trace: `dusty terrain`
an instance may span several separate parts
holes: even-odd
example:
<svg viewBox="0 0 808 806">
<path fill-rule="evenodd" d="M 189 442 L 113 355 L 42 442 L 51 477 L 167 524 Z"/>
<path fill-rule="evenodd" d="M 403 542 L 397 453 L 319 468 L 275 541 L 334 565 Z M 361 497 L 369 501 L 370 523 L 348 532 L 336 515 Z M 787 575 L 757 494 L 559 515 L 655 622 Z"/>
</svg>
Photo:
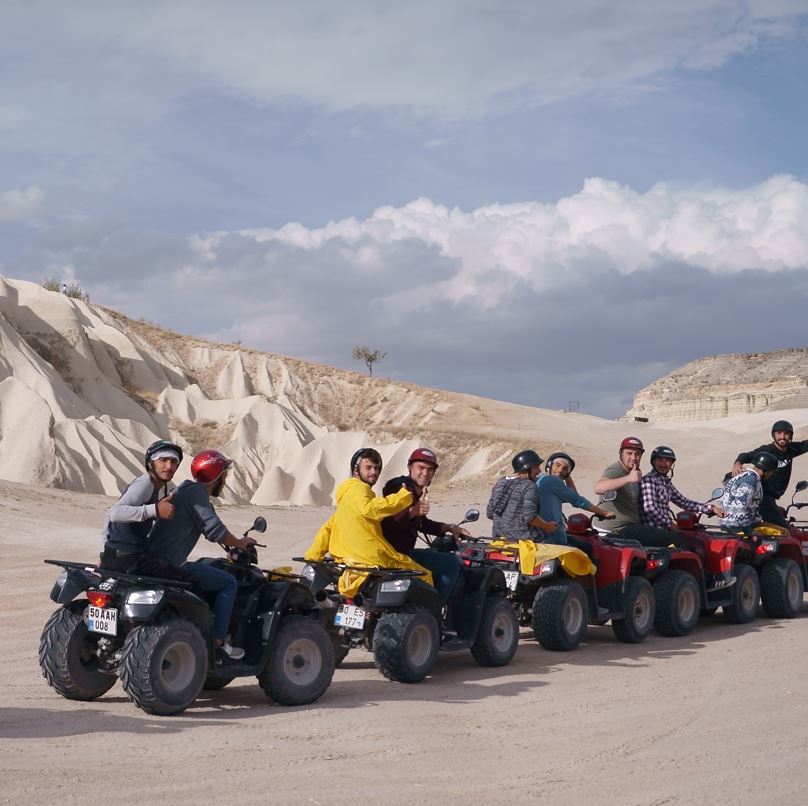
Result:
<svg viewBox="0 0 808 806">
<path fill-rule="evenodd" d="M 801 804 L 805 801 L 802 769 L 808 748 L 808 708 L 801 683 L 808 660 L 808 617 L 779 622 L 762 618 L 747 626 L 728 625 L 720 616 L 704 621 L 685 639 L 662 638 L 653 634 L 639 647 L 617 643 L 609 627 L 590 628 L 584 646 L 569 654 L 546 652 L 525 633 L 513 664 L 503 669 L 482 669 L 465 653 L 441 656 L 432 678 L 411 687 L 384 680 L 366 653 L 352 652 L 320 702 L 300 709 L 274 707 L 251 679 L 205 696 L 179 718 L 153 718 L 134 708 L 118 685 L 96 703 L 65 701 L 46 686 L 37 665 L 37 642 L 42 625 L 54 607 L 47 595 L 57 571 L 42 558 L 91 559 L 97 549 L 99 524 L 111 499 L 0 481 L 2 711 L 0 715 L 0 803 L 152 803 L 164 798 L 176 803 L 384 803 L 389 804 L 495 802 L 503 803 L 728 804 Z M 330 509 L 323 507 L 275 508 L 223 507 L 223 517 L 235 529 L 244 529 L 259 512 L 271 522 L 263 566 L 279 564 L 301 551 Z M 432 502 L 443 519 L 458 517 L 467 505 L 485 504 L 486 489 L 468 490 Z"/>
</svg>

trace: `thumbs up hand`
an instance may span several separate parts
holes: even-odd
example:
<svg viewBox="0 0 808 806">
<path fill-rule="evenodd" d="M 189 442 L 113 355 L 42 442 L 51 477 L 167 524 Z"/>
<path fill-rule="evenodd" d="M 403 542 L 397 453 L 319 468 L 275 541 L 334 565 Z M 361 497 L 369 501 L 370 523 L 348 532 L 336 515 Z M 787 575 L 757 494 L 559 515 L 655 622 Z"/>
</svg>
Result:
<svg viewBox="0 0 808 806">
<path fill-rule="evenodd" d="M 156 506 L 157 516 L 162 519 L 172 519 L 175 512 L 175 507 L 172 502 L 173 492 L 158 502 Z"/>
</svg>

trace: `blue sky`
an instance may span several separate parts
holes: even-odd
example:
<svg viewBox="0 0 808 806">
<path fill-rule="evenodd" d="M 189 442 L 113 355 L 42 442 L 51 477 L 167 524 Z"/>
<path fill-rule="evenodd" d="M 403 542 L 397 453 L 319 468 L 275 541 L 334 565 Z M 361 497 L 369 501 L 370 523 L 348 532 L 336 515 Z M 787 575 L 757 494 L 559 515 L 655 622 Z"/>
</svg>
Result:
<svg viewBox="0 0 808 806">
<path fill-rule="evenodd" d="M 77 279 L 97 301 L 190 334 L 236 340 L 270 351 L 352 368 L 351 346 L 362 342 L 388 351 L 378 371 L 388 377 L 554 408 L 576 398 L 589 412 L 616 417 L 629 406 L 633 392 L 659 375 L 701 355 L 805 345 L 804 317 L 773 316 L 765 328 L 751 326 L 763 300 L 775 309 L 808 290 L 808 81 L 808 2 L 572 2 L 558 8 L 526 2 L 356 3 L 182 2 L 168 3 L 6 3 L 0 33 L 0 272 L 16 277 Z"/>
</svg>

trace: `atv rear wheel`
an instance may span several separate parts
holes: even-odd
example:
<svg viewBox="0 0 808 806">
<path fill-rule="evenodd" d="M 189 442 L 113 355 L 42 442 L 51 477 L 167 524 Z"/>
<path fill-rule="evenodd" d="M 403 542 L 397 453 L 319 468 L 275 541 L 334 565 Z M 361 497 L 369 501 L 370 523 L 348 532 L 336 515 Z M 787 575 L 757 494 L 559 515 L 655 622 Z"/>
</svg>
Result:
<svg viewBox="0 0 808 806">
<path fill-rule="evenodd" d="M 305 616 L 289 615 L 283 618 L 272 646 L 269 660 L 264 670 L 258 677 L 259 684 L 266 695 L 276 703 L 290 706 L 307 704 L 319 699 L 329 686 L 334 672 L 334 646 L 331 638 L 321 624 Z"/>
<path fill-rule="evenodd" d="M 486 598 L 476 639 L 471 648 L 471 652 L 476 661 L 482 666 L 495 667 L 507 665 L 513 658 L 518 648 L 519 630 L 517 616 L 510 602 L 500 596 L 491 595 Z"/>
<path fill-rule="evenodd" d="M 615 636 L 621 641 L 628 643 L 640 643 L 644 641 L 654 622 L 655 612 L 655 603 L 653 589 L 650 583 L 644 577 L 632 576 L 627 581 L 624 607 L 625 617 L 621 619 L 612 619 L 612 626 Z"/>
<path fill-rule="evenodd" d="M 62 696 L 68 699 L 86 701 L 94 700 L 108 691 L 116 682 L 116 675 L 99 672 L 97 653 L 97 644 L 102 635 L 89 632 L 81 616 L 87 603 L 79 601 L 71 603 L 56 610 L 48 620 L 41 635 L 39 647 L 39 660 L 42 673 L 48 683 Z"/>
<path fill-rule="evenodd" d="M 201 633 L 193 623 L 185 619 L 174 617 L 161 622 L 139 626 L 127 636 L 120 664 L 120 677 L 125 691 L 135 705 L 148 713 L 158 715 L 174 715 L 182 712 L 194 702 L 200 692 L 205 681 L 208 668 L 207 648 Z"/>
<path fill-rule="evenodd" d="M 760 581 L 757 573 L 753 567 L 747 564 L 740 564 L 735 567 L 734 573 L 737 579 L 732 588 L 732 603 L 722 607 L 725 619 L 731 623 L 742 624 L 751 622 L 756 616 L 760 592 Z"/>
<path fill-rule="evenodd" d="M 536 638 L 543 648 L 554 651 L 569 651 L 575 649 L 581 642 L 586 632 L 588 621 L 588 601 L 584 589 L 577 581 L 561 579 L 557 582 L 539 588 L 534 599 L 532 615 L 532 627 Z"/>
<path fill-rule="evenodd" d="M 659 634 L 666 636 L 683 636 L 691 632 L 698 622 L 700 611 L 701 598 L 698 584 L 693 576 L 684 570 L 674 569 L 655 580 L 653 587 L 656 606 L 654 627 Z"/>
<path fill-rule="evenodd" d="M 424 679 L 431 671 L 436 663 L 439 647 L 439 634 L 437 621 L 431 613 L 423 609 L 418 608 L 413 610 L 384 613 L 378 621 L 373 642 L 374 661 L 377 667 L 386 678 L 404 683 L 416 683 Z"/>
<path fill-rule="evenodd" d="M 784 557 L 777 557 L 770 561 L 763 567 L 760 576 L 761 602 L 766 615 L 772 618 L 796 618 L 802 606 L 803 596 L 803 581 L 799 567 L 794 560 Z"/>
</svg>

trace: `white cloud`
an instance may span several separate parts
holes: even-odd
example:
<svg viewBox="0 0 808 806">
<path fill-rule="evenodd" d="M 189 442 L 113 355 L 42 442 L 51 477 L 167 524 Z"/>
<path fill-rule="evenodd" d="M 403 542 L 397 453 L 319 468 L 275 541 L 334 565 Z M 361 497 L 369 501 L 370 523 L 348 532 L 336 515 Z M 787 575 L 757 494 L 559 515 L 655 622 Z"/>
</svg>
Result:
<svg viewBox="0 0 808 806">
<path fill-rule="evenodd" d="M 33 185 L 23 189 L 12 189 L 0 193 L 0 221 L 6 221 L 21 220 L 29 218 L 36 214 L 40 209 L 44 200 L 45 194 L 38 186 Z"/>
</svg>

